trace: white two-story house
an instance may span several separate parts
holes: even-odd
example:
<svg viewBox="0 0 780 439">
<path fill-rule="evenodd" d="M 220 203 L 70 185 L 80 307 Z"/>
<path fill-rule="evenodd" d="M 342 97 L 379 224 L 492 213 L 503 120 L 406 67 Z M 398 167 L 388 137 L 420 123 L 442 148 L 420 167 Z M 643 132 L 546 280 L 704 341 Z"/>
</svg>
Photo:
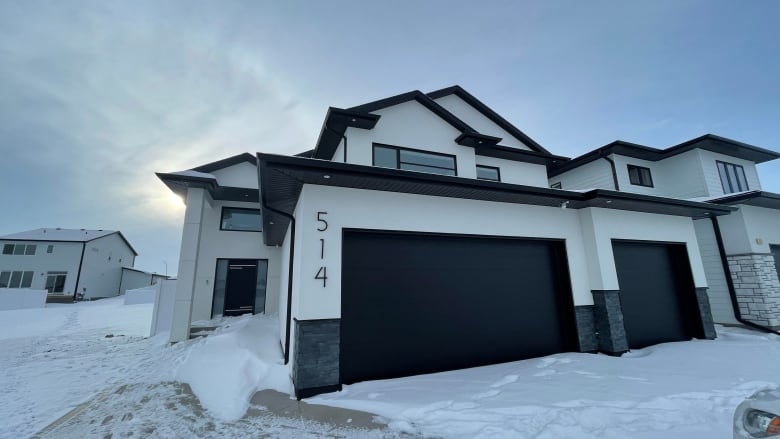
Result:
<svg viewBox="0 0 780 439">
<path fill-rule="evenodd" d="M 137 253 L 125 238 L 120 231 L 52 228 L 42 228 L 18 233 L 0 236 L 0 288 L 26 288 L 46 290 L 50 301 L 61 300 L 91 299 L 114 296 L 120 294 L 120 285 L 124 268 L 133 266 Z"/>
<path fill-rule="evenodd" d="M 548 188 L 548 172 L 569 160 L 552 154 L 457 85 L 430 93 L 415 91 L 346 109 L 329 108 L 315 149 L 297 155 L 243 154 L 183 171 L 157 174 L 161 181 L 186 200 L 172 341 L 186 339 L 192 322 L 251 311 L 279 314 L 281 349 L 298 397 L 334 390 L 345 383 L 470 367 L 571 351 L 619 353 L 658 342 L 715 337 L 707 294 L 707 281 L 693 220 L 729 214 L 733 207 L 606 189 L 571 191 Z"/>
<path fill-rule="evenodd" d="M 777 329 L 780 325 L 780 285 L 777 266 L 780 261 L 780 195 L 762 191 L 755 165 L 779 158 L 778 153 L 740 142 L 709 134 L 666 149 L 658 149 L 620 141 L 615 142 L 558 165 L 550 173 L 550 186 L 559 189 L 580 190 L 603 188 L 625 192 L 707 202 L 736 207 L 736 211 L 729 215 L 697 220 L 694 223 L 707 279 L 709 298 L 715 323 L 752 323 Z"/>
</svg>

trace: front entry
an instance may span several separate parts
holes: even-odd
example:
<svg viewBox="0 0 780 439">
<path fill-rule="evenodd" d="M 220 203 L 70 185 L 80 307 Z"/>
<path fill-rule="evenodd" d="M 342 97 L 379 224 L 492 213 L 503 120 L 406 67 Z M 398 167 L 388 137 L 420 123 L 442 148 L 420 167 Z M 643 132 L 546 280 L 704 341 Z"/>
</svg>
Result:
<svg viewBox="0 0 780 439">
<path fill-rule="evenodd" d="M 239 259 L 221 259 L 217 261 L 212 317 L 221 314 L 225 316 L 233 316 L 251 313 L 264 312 L 265 294 L 267 275 L 267 261 L 263 260 Z"/>
</svg>

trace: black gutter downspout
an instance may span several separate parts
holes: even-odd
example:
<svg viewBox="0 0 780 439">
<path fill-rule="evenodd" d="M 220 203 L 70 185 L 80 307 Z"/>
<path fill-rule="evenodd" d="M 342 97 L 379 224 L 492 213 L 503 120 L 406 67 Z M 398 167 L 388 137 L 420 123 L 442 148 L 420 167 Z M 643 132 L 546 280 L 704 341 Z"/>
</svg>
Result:
<svg viewBox="0 0 780 439">
<path fill-rule="evenodd" d="M 616 171 L 616 167 L 613 159 L 606 155 L 602 155 L 605 153 L 602 151 L 600 151 L 599 155 L 610 163 L 613 180 L 614 186 L 616 191 L 620 191 L 619 186 L 618 179 Z"/>
<path fill-rule="evenodd" d="M 326 124 L 325 123 L 324 128 L 327 130 L 333 133 L 342 138 L 344 142 L 343 163 L 347 163 L 347 139 L 345 135 L 344 134 L 340 134 L 336 131 L 331 128 Z"/>
<path fill-rule="evenodd" d="M 76 301 L 80 279 L 84 257 L 86 245 L 85 241 L 82 246 L 82 250 L 81 255 L 76 281 L 73 298 L 74 302 Z"/>
<path fill-rule="evenodd" d="M 295 232 L 295 218 L 291 215 L 268 206 L 263 197 L 262 206 L 270 211 L 283 216 L 287 218 L 291 221 L 290 225 L 291 229 L 290 246 L 288 268 L 288 284 L 287 291 L 286 324 L 284 350 L 284 365 L 287 365 L 289 361 L 289 352 L 291 332 L 291 327 L 290 323 L 291 317 L 291 306 L 293 286 L 293 272 L 294 254 Z"/>
<path fill-rule="evenodd" d="M 737 321 L 747 326 L 769 333 L 780 335 L 780 332 L 774 330 L 770 328 L 743 319 L 740 310 L 730 271 L 728 266 L 728 262 L 717 218 L 713 216 L 711 219 L 715 236 L 724 272 L 735 317 Z"/>
</svg>

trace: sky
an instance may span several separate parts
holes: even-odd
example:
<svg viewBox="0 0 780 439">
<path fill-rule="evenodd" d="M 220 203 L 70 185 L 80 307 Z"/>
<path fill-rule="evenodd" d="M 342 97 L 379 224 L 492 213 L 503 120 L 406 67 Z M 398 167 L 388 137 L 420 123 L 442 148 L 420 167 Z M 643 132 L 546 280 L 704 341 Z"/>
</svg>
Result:
<svg viewBox="0 0 780 439">
<path fill-rule="evenodd" d="M 593 1 L 325 1 L 37 1 L 0 0 L 0 235 L 42 227 L 120 229 L 137 250 L 136 269 L 176 274 L 184 206 L 153 174 L 187 169 L 243 152 L 296 153 L 313 148 L 328 106 L 348 107 L 416 89 L 426 92 L 458 83 L 554 154 L 573 157 L 618 139 L 663 149 L 708 132 L 780 152 L 780 2 L 769 0 L 738 2 L 721 0 Z M 763 190 L 780 192 L 780 162 L 758 165 Z"/>
</svg>

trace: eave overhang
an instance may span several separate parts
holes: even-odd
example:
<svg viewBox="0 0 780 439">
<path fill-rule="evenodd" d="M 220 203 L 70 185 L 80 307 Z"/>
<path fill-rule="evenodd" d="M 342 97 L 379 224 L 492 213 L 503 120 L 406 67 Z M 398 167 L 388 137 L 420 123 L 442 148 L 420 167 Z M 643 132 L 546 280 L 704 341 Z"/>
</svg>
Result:
<svg viewBox="0 0 780 439">
<path fill-rule="evenodd" d="M 258 189 L 224 186 L 219 185 L 216 178 L 210 177 L 190 176 L 173 173 L 155 173 L 158 177 L 169 189 L 186 201 L 187 189 L 192 188 L 200 188 L 206 190 L 210 195 L 212 199 L 217 200 L 241 202 L 259 202 Z"/>
<path fill-rule="evenodd" d="M 348 127 L 353 127 L 363 129 L 373 129 L 380 117 L 379 115 L 371 114 L 366 112 L 330 107 L 326 115 L 315 149 L 309 155 L 310 157 L 328 160 L 331 160 L 338 146 Z"/>
<path fill-rule="evenodd" d="M 700 218 L 730 213 L 734 208 L 703 203 L 603 190 L 595 190 L 584 193 L 447 176 L 295 157 L 258 153 L 258 171 L 263 202 L 264 241 L 266 245 L 281 245 L 289 225 L 289 219 L 273 210 L 293 215 L 303 184 L 309 184 L 453 198 L 576 209 L 594 207 Z"/>
<path fill-rule="evenodd" d="M 760 191 L 750 191 L 726 196 L 716 199 L 711 200 L 708 202 L 717 204 L 734 206 L 741 205 L 747 205 L 777 210 L 780 210 L 780 194 L 776 193 Z"/>
</svg>

